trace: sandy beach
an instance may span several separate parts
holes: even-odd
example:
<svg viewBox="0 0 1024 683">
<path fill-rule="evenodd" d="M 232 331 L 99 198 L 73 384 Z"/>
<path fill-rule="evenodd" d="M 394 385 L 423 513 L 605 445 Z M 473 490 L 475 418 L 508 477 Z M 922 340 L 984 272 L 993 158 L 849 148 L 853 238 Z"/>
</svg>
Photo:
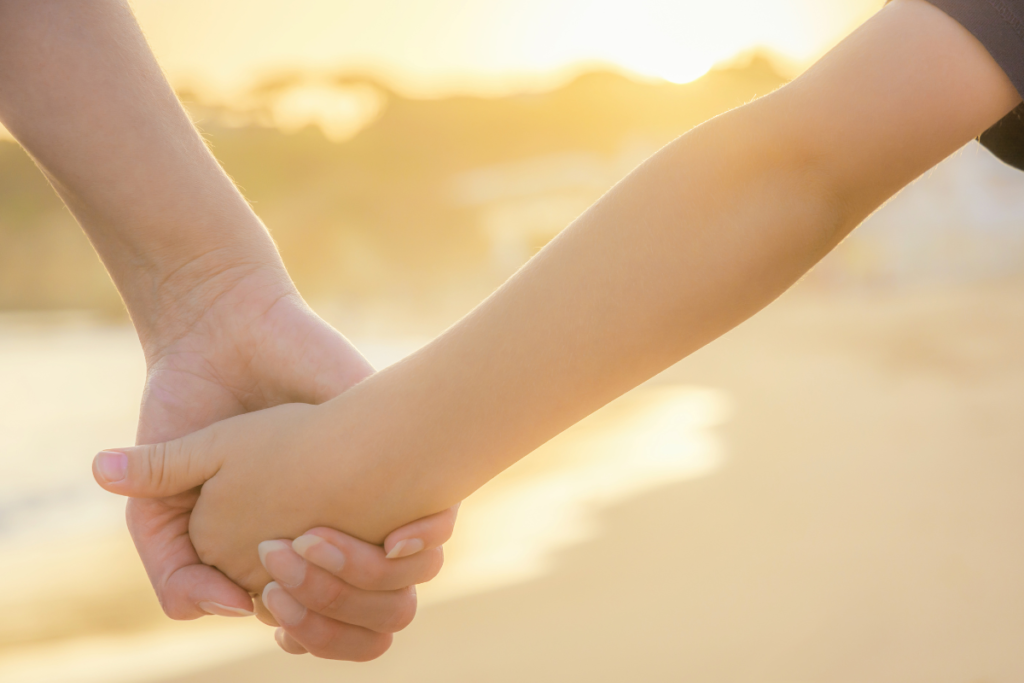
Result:
<svg viewBox="0 0 1024 683">
<path fill-rule="evenodd" d="M 915 290 L 828 293 L 804 283 L 756 318 L 541 449 L 466 502 L 444 575 L 423 588 L 420 616 L 380 661 L 356 666 L 275 652 L 269 630 L 251 620 L 172 623 L 161 616 L 120 521 L 119 503 L 94 491 L 82 453 L 131 434 L 138 361 L 131 332 L 67 325 L 46 332 L 4 331 L 5 371 L 17 381 L 6 408 L 5 451 L 30 457 L 2 461 L 10 487 L 57 478 L 59 486 L 6 511 L 0 577 L 16 590 L 0 597 L 0 680 L 13 683 L 300 681 L 592 681 L 923 682 L 995 683 L 1024 680 L 1024 662 L 1017 649 L 1024 632 L 1024 514 L 1022 445 L 1024 441 L 1024 281 Z M 409 351 L 400 344 L 377 347 L 378 365 Z M 27 348 L 48 360 L 53 378 L 32 365 Z M 108 391 L 82 400 L 95 381 L 104 376 Z M 73 382 L 61 373 L 61 363 L 86 370 Z"/>
<path fill-rule="evenodd" d="M 543 577 L 469 598 L 428 605 L 382 660 L 361 666 L 269 652 L 173 680 L 179 683 L 242 681 L 538 681 L 923 682 L 994 683 L 1024 680 L 1020 643 L 1024 635 L 1024 458 L 1024 353 L 1024 282 L 916 292 L 827 296 L 798 290 L 743 327 L 666 373 L 655 382 L 715 387 L 733 398 L 733 416 L 718 429 L 726 450 L 725 464 L 710 475 L 663 487 L 601 511 L 599 536 L 557 552 L 551 571 Z"/>
</svg>

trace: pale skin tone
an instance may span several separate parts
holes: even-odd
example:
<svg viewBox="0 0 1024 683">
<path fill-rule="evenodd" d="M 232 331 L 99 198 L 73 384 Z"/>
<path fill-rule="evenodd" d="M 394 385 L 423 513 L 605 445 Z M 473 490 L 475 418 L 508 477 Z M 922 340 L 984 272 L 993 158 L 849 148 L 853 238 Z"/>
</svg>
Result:
<svg viewBox="0 0 1024 683">
<path fill-rule="evenodd" d="M 291 402 L 323 403 L 370 375 L 373 369 L 341 335 L 317 317 L 304 303 L 288 277 L 268 233 L 204 145 L 158 67 L 124 1 L 0 0 L 0 119 L 37 162 L 90 237 L 125 301 L 145 352 L 148 369 L 136 442 L 153 443 L 179 437 L 238 414 Z M 440 569 L 440 546 L 452 532 L 454 510 L 395 531 L 382 549 L 325 529 L 316 530 L 345 552 L 347 563 L 339 575 L 356 596 L 343 608 L 330 611 L 336 641 L 329 642 L 331 657 L 369 659 L 388 649 L 391 632 L 407 624 L 416 607 L 412 585 L 429 579 Z M 189 520 L 199 492 L 181 490 L 171 496 L 129 500 L 126 514 L 129 528 L 165 612 L 174 619 L 192 619 L 208 614 L 231 616 L 253 613 L 251 595 L 213 567 L 202 564 L 188 535 Z M 281 633 L 278 640 L 291 651 L 302 650 Z M 396 549 L 405 559 L 387 560 L 384 553 Z M 324 547 L 310 551 L 320 558 Z"/>
<path fill-rule="evenodd" d="M 398 524 L 446 508 L 577 420 L 734 327 L 776 298 L 887 198 L 1000 119 L 1021 101 L 1018 94 L 986 50 L 956 22 L 922 0 L 895 0 L 792 84 L 765 98 L 710 121 L 665 148 L 608 193 L 487 301 L 423 350 L 321 406 L 288 405 L 227 420 L 184 439 L 153 447 L 101 454 L 96 461 L 96 477 L 109 491 L 136 496 L 158 496 L 204 484 L 189 530 L 201 557 L 254 591 L 271 579 L 260 565 L 255 548 L 268 529 L 290 539 L 312 524 L 333 526 L 375 543 Z M 297 643 L 312 647 L 329 636 L 331 627 L 307 612 L 284 627 Z M 316 604 L 296 591 L 292 597 Z"/>
</svg>

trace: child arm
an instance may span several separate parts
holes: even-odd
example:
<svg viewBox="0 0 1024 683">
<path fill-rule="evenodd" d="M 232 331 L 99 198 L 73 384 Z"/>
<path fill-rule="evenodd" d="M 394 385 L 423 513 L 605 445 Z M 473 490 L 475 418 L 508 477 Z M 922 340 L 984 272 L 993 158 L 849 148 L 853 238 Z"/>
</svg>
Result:
<svg viewBox="0 0 1024 683">
<path fill-rule="evenodd" d="M 324 407 L 323 427 L 311 434 L 309 450 L 331 455 L 325 459 L 366 484 L 375 505 L 353 507 L 346 523 L 375 539 L 400 522 L 453 504 L 566 427 L 734 327 L 775 299 L 892 194 L 998 121 L 1021 100 L 1011 83 L 982 45 L 955 21 L 923 0 L 898 0 L 885 8 L 800 78 L 771 95 L 709 121 L 663 149 L 611 190 L 489 299 L 428 347 Z M 360 449 L 360 456 L 336 457 L 342 444 Z"/>
<path fill-rule="evenodd" d="M 712 120 L 670 144 L 615 187 L 483 304 L 427 347 L 322 406 L 286 406 L 229 420 L 181 441 L 150 449 L 128 449 L 126 478 L 105 488 L 129 495 L 158 495 L 206 481 L 190 529 L 202 557 L 254 589 L 267 578 L 251 568 L 255 544 L 268 535 L 287 537 L 315 523 L 334 526 L 375 542 L 403 522 L 449 507 L 566 427 L 737 325 L 776 298 L 892 194 L 997 121 L 1020 101 L 1012 85 L 983 47 L 955 21 L 922 0 L 896 0 L 801 77 L 774 94 Z"/>
</svg>

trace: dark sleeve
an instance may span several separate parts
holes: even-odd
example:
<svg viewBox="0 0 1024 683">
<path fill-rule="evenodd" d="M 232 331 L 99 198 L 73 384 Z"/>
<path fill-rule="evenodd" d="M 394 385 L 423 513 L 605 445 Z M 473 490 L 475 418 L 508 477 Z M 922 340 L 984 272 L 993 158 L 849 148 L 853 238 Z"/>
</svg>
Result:
<svg viewBox="0 0 1024 683">
<path fill-rule="evenodd" d="M 1007 75 L 1020 94 L 1024 95 L 1024 0 L 927 0 L 960 23 L 979 40 Z M 1024 103 L 979 137 L 980 142 L 1006 163 L 1024 170 Z"/>
</svg>

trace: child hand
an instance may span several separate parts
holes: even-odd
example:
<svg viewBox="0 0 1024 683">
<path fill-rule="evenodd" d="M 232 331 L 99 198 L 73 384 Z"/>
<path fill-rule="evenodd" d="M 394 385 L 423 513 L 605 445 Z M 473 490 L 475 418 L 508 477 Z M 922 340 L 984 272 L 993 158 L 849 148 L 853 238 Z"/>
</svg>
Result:
<svg viewBox="0 0 1024 683">
<path fill-rule="evenodd" d="M 323 406 L 288 404 L 233 417 L 177 440 L 161 444 L 106 451 L 96 457 L 93 470 L 97 480 L 107 491 L 135 497 L 166 497 L 202 487 L 189 522 L 189 535 L 202 562 L 218 569 L 249 592 L 258 595 L 271 579 L 259 561 L 258 544 L 266 539 L 295 538 L 308 529 L 323 526 L 346 531 L 373 543 L 382 541 L 386 531 L 377 521 L 386 511 L 370 509 L 379 495 L 367 485 L 367 479 L 380 480 L 372 463 L 360 463 L 324 438 Z"/>
<path fill-rule="evenodd" d="M 386 540 L 383 548 L 362 542 L 332 529 L 320 528 L 307 532 L 294 541 L 268 541 L 260 544 L 260 555 L 264 566 L 275 580 L 264 589 L 262 600 L 280 626 L 275 636 L 282 649 L 293 654 L 311 653 L 320 658 L 354 660 L 376 657 L 390 644 L 392 633 L 402 629 L 413 619 L 416 606 L 416 594 L 412 586 L 433 579 L 443 564 L 442 544 L 450 537 L 455 522 L 457 506 L 441 513 L 412 523 L 392 533 Z"/>
</svg>

